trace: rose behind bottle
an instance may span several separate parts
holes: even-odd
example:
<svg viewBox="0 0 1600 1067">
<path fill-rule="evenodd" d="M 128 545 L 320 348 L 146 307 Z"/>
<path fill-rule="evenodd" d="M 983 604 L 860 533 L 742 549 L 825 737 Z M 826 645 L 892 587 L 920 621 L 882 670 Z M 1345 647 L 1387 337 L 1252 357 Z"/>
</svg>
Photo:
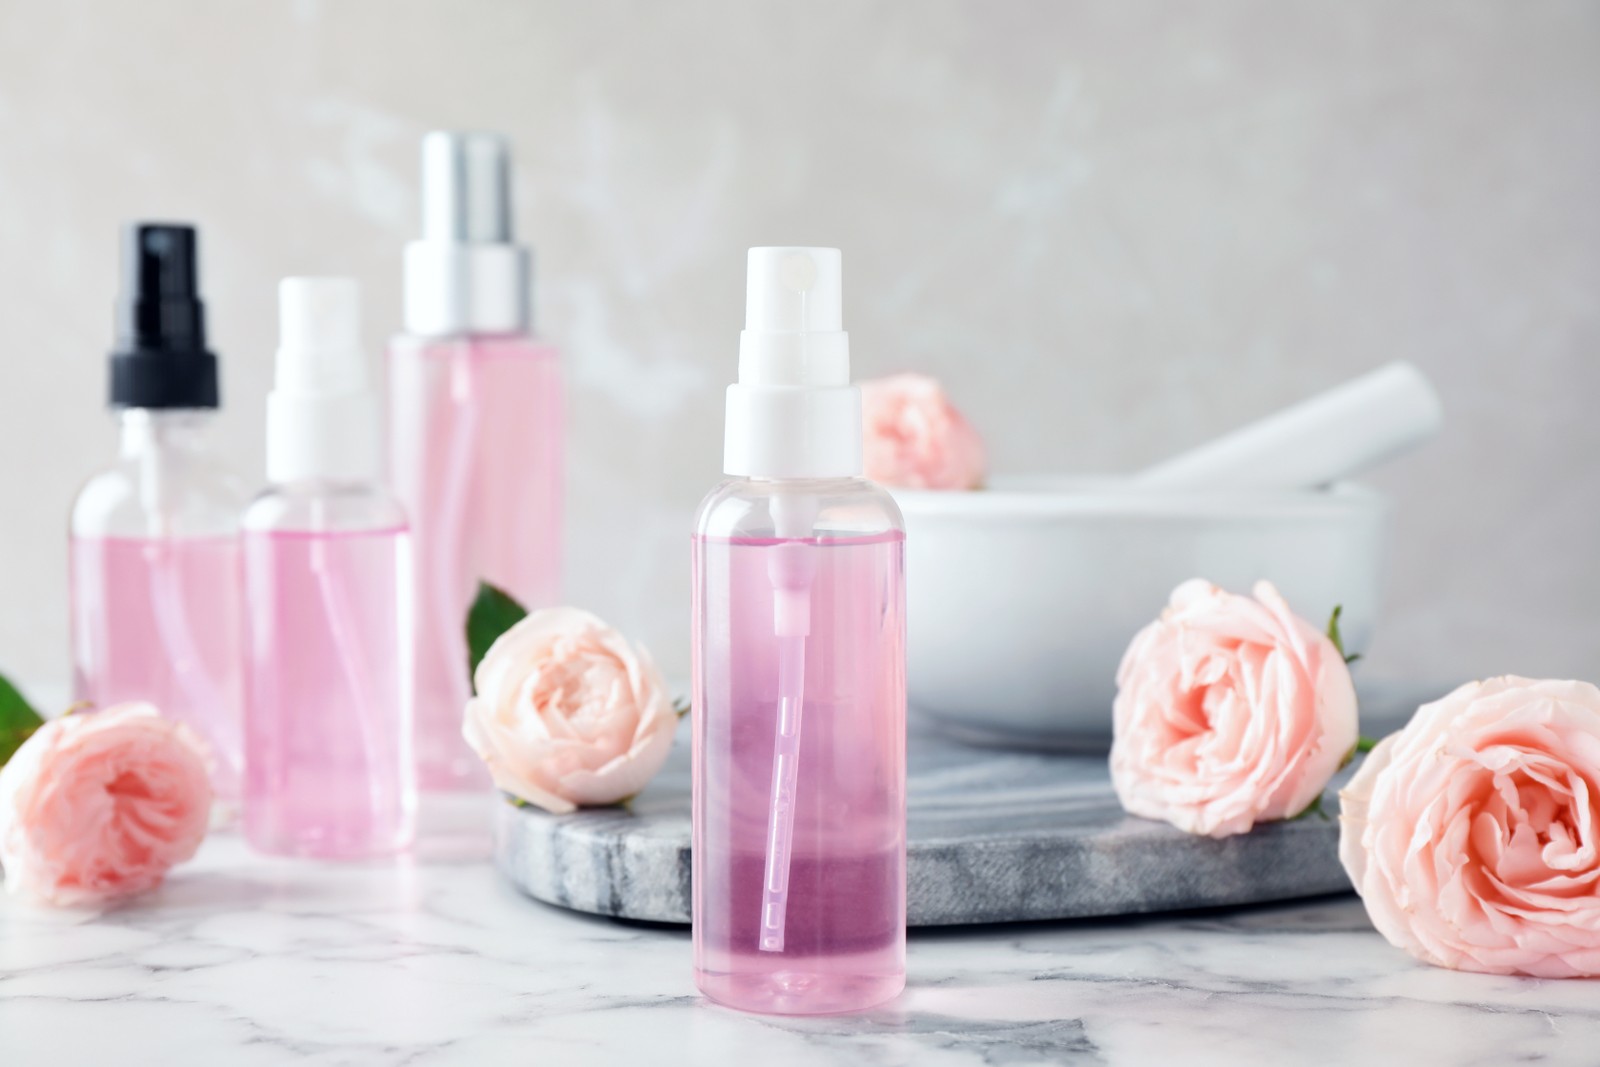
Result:
<svg viewBox="0 0 1600 1067">
<path fill-rule="evenodd" d="M 563 393 L 559 353 L 530 334 L 529 252 L 514 242 L 511 223 L 509 151 L 503 139 L 490 134 L 434 132 L 423 139 L 423 236 L 406 249 L 406 331 L 391 344 L 389 368 L 390 479 L 412 520 L 415 548 L 411 577 L 418 622 L 414 636 L 417 706 L 416 751 L 420 784 L 429 789 L 487 788 L 488 776 L 461 736 L 462 716 L 470 691 L 464 624 L 476 587 L 483 580 L 501 587 L 530 609 L 559 603 L 562 553 Z"/>
</svg>

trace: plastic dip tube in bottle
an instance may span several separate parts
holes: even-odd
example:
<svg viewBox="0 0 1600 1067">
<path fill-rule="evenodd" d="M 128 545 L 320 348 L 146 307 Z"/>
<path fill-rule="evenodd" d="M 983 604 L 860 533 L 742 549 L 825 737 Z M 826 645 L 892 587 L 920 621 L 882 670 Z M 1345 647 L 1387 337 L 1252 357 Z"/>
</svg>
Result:
<svg viewBox="0 0 1600 1067">
<path fill-rule="evenodd" d="M 390 456 L 393 485 L 412 520 L 415 543 L 414 589 L 420 623 L 415 636 L 418 772 L 423 789 L 488 788 L 489 776 L 461 737 L 462 710 L 470 694 L 464 620 L 478 581 L 490 581 L 531 609 L 560 602 L 563 409 L 560 354 L 531 333 L 530 255 L 512 233 L 510 156 L 505 140 L 491 133 L 428 133 L 422 144 L 422 234 L 405 252 L 405 331 L 392 342 L 389 356 Z"/>
<path fill-rule="evenodd" d="M 183 224 L 136 223 L 124 229 L 124 280 L 117 306 L 117 345 L 111 359 L 110 400 L 120 422 L 121 446 L 117 460 L 87 481 L 74 503 L 71 520 L 70 595 L 75 698 L 103 707 L 127 701 L 150 701 L 167 717 L 186 723 L 209 742 L 215 793 L 224 810 L 237 805 L 242 754 L 242 655 L 237 521 L 244 494 L 236 480 L 215 461 L 209 431 L 220 401 L 217 359 L 207 348 L 203 306 L 198 289 L 196 232 Z"/>
<path fill-rule="evenodd" d="M 348 278 L 289 278 L 280 287 L 281 341 L 268 409 L 268 489 L 249 506 L 243 518 L 247 616 L 246 780 L 244 826 L 250 844 L 267 853 L 354 859 L 398 851 L 412 842 L 416 798 L 411 715 L 409 535 L 402 509 L 380 485 L 381 449 L 378 401 L 359 342 L 358 289 Z"/>
<path fill-rule="evenodd" d="M 847 338 L 841 327 L 840 254 L 833 249 L 759 248 L 750 252 L 746 328 L 741 338 L 739 383 L 729 389 L 725 471 L 731 477 L 704 500 L 693 539 L 695 644 L 693 913 L 696 984 L 712 1000 L 747 1010 L 787 1015 L 861 1009 L 894 997 L 904 986 L 905 890 L 905 741 L 903 531 L 899 511 L 887 493 L 862 478 L 860 395 L 849 383 Z"/>
</svg>

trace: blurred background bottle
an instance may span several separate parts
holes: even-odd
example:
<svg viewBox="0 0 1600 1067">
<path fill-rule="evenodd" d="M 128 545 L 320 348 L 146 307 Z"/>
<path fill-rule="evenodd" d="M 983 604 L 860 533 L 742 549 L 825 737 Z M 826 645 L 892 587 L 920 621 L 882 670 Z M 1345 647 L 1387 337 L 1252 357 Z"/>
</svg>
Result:
<svg viewBox="0 0 1600 1067">
<path fill-rule="evenodd" d="M 461 738 L 462 712 L 471 691 L 463 623 L 479 580 L 500 586 L 530 609 L 555 604 L 560 597 L 563 441 L 562 381 L 558 352 L 531 334 L 529 251 L 513 241 L 509 150 L 503 137 L 480 133 L 434 132 L 422 144 L 422 238 L 408 244 L 405 255 L 405 331 L 392 342 L 389 369 L 391 482 L 411 517 L 415 540 L 414 589 L 416 606 L 417 754 L 420 785 L 431 790 L 488 786 L 488 777 Z"/>
<path fill-rule="evenodd" d="M 184 224 L 134 223 L 123 231 L 123 287 L 116 305 L 116 347 L 110 359 L 110 403 L 120 425 L 121 445 L 113 463 L 89 479 L 77 496 L 71 513 L 69 563 L 74 698 L 103 707 L 126 701 L 150 701 L 166 716 L 188 723 L 210 744 L 217 797 L 225 806 L 237 801 L 241 759 L 241 669 L 238 516 L 244 493 L 239 482 L 216 462 L 208 433 L 219 406 L 218 361 L 207 348 L 204 312 L 198 286 L 196 230 Z"/>
<path fill-rule="evenodd" d="M 417 798 L 412 748 L 412 696 L 409 537 L 404 511 L 382 483 L 381 407 L 359 339 L 359 288 L 346 278 L 288 278 L 280 285 L 280 336 L 274 389 L 268 400 L 267 489 L 250 504 L 243 518 L 247 659 L 245 833 L 254 848 L 276 854 L 355 858 L 392 852 L 411 844 Z"/>
</svg>

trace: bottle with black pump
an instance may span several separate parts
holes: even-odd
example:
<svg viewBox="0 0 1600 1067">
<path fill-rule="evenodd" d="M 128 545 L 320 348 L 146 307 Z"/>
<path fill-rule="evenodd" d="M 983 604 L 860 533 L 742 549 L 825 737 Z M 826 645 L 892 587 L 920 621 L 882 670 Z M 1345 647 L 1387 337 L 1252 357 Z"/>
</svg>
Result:
<svg viewBox="0 0 1600 1067">
<path fill-rule="evenodd" d="M 87 481 L 73 504 L 70 526 L 71 635 L 76 699 L 102 706 L 144 700 L 199 732 L 212 748 L 217 798 L 229 808 L 238 796 L 242 741 L 242 646 L 237 520 L 245 495 L 241 484 L 217 463 L 207 434 L 220 402 L 218 358 L 207 348 L 204 309 L 198 286 L 196 231 L 189 225 L 135 222 L 124 229 L 122 290 L 116 304 L 116 344 L 110 358 L 110 406 L 120 424 L 120 448 L 114 461 Z"/>
</svg>

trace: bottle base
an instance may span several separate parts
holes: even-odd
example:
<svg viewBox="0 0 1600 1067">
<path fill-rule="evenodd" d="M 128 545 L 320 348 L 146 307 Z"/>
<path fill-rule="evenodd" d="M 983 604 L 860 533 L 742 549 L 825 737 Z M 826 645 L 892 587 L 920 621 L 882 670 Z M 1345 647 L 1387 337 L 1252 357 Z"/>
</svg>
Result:
<svg viewBox="0 0 1600 1067">
<path fill-rule="evenodd" d="M 295 836 L 253 834 L 247 824 L 244 835 L 245 840 L 253 850 L 262 854 L 290 858 L 355 862 L 386 859 L 410 851 L 414 841 L 414 834 L 408 830 L 390 838 L 379 840 L 368 838 L 359 839 L 342 836 L 307 834 Z"/>
<path fill-rule="evenodd" d="M 905 974 L 855 974 L 788 971 L 730 974 L 695 970 L 696 986 L 711 1002 L 750 1013 L 777 1015 L 825 1015 L 860 1011 L 881 1005 L 897 997 L 905 987 Z"/>
<path fill-rule="evenodd" d="M 473 758 L 469 760 L 459 760 L 444 764 L 419 764 L 417 768 L 417 781 L 419 790 L 431 793 L 490 793 L 494 788 L 493 782 L 482 763 Z"/>
</svg>

